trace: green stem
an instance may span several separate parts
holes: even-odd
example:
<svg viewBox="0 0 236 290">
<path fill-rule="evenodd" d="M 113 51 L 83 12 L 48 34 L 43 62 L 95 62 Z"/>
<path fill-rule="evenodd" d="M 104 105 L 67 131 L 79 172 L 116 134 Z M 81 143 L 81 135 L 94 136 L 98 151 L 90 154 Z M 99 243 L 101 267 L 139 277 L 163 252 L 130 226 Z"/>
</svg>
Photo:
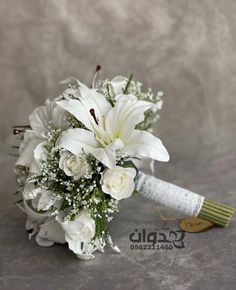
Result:
<svg viewBox="0 0 236 290">
<path fill-rule="evenodd" d="M 131 73 L 131 74 L 126 85 L 125 89 L 123 91 L 124 94 L 128 93 L 127 92 L 133 77 L 133 73 Z"/>
<path fill-rule="evenodd" d="M 212 207 L 221 209 L 224 208 L 226 212 L 227 211 L 228 211 L 232 213 L 234 210 L 234 208 L 229 207 L 222 204 L 218 203 L 215 202 L 207 199 L 205 199 L 204 204 L 208 205 Z"/>
<path fill-rule="evenodd" d="M 205 199 L 203 203 L 202 207 L 198 215 L 198 217 L 202 218 L 211 222 L 217 225 L 224 227 L 228 226 L 231 220 L 235 209 L 221 204 L 213 201 L 211 200 Z"/>
</svg>

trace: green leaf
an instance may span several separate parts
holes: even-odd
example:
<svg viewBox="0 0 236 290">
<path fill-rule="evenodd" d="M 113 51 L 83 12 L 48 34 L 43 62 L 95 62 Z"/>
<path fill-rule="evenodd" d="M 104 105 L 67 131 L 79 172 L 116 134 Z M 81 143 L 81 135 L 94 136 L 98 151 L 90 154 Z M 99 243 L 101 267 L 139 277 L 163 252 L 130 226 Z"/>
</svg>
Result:
<svg viewBox="0 0 236 290">
<path fill-rule="evenodd" d="M 126 94 L 128 93 L 128 89 L 132 80 L 133 76 L 133 74 L 132 72 L 127 82 L 125 89 L 123 89 L 123 93 Z"/>
</svg>

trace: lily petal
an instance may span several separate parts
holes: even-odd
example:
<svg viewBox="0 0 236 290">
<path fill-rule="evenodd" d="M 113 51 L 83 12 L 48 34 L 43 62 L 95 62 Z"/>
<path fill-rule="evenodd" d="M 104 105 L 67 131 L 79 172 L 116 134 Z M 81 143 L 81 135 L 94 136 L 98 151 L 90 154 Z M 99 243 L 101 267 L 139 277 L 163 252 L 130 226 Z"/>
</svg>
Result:
<svg viewBox="0 0 236 290">
<path fill-rule="evenodd" d="M 111 169 L 115 167 L 116 162 L 115 155 L 115 151 L 107 146 L 104 148 L 98 148 L 92 151 L 91 153 L 95 158 L 101 162 L 106 166 Z"/>
<path fill-rule="evenodd" d="M 128 79 L 122 76 L 118 76 L 114 77 L 111 81 L 111 84 L 113 88 L 115 95 L 123 93 L 123 88 L 124 90 L 127 84 L 128 80 Z"/>
<path fill-rule="evenodd" d="M 94 123 L 94 120 L 90 113 L 89 114 L 90 109 L 94 109 L 97 119 L 98 117 L 98 123 L 99 121 L 101 127 L 103 119 L 108 113 L 112 107 L 110 103 L 107 100 L 105 96 L 99 93 L 94 89 L 90 89 L 86 88 L 82 87 L 84 88 L 80 88 L 81 98 L 80 100 L 83 105 L 88 113 L 88 114 L 93 125 L 94 126 L 96 127 Z"/>
<path fill-rule="evenodd" d="M 123 151 L 133 156 L 151 158 L 156 160 L 165 162 L 169 161 L 169 155 L 166 149 L 162 143 L 160 139 L 145 131 L 136 130 L 135 129 L 133 133 L 125 142 L 125 147 Z"/>
<path fill-rule="evenodd" d="M 106 166 L 111 169 L 112 169 L 115 167 L 116 163 L 116 150 L 124 147 L 122 140 L 118 139 L 113 140 L 115 141 L 102 148 L 98 148 L 91 151 L 91 154 L 98 160 Z"/>
<path fill-rule="evenodd" d="M 68 114 L 69 113 L 62 108 L 55 103 L 57 102 L 52 102 L 53 104 L 53 108 L 51 112 L 51 120 L 54 126 L 58 129 L 64 130 L 68 128 L 69 126 L 69 124 L 66 118 Z"/>
<path fill-rule="evenodd" d="M 118 101 L 120 102 L 124 101 L 122 102 L 127 102 L 127 100 L 132 100 L 137 101 L 137 97 L 132 94 L 119 94 L 115 96 L 115 99 L 118 103 Z"/>
<path fill-rule="evenodd" d="M 68 236 L 66 236 L 66 241 L 68 244 L 69 249 L 74 252 L 79 259 L 86 260 L 94 259 L 95 257 L 92 253 L 88 253 L 84 252 L 84 247 L 85 243 L 82 243 L 79 239 L 75 240 L 68 238 Z"/>
<path fill-rule="evenodd" d="M 22 206 L 18 204 L 17 205 L 21 210 L 27 214 L 26 227 L 26 231 L 30 230 L 33 232 L 29 234 L 29 238 L 39 230 L 39 225 L 43 223 L 47 218 L 47 213 L 45 213 L 41 214 L 34 211 L 30 208 L 25 200 L 23 201 L 25 206 Z"/>
<path fill-rule="evenodd" d="M 72 99 L 70 100 L 65 100 L 57 102 L 57 104 L 67 111 L 83 124 L 87 129 L 92 130 L 93 130 L 93 126 L 91 120 L 89 112 L 83 105 L 80 100 L 76 100 Z"/>
<path fill-rule="evenodd" d="M 99 145 L 95 138 L 93 133 L 90 131 L 84 129 L 78 128 L 76 128 L 72 129 L 72 128 L 62 132 L 57 141 L 57 145 L 67 150 L 76 155 L 83 153 L 83 149 L 86 153 L 89 153 L 93 151 Z"/>
<path fill-rule="evenodd" d="M 30 172 L 34 172 L 37 173 L 38 172 L 35 167 L 31 165 L 35 165 L 34 155 L 34 151 L 37 146 L 42 142 L 42 139 L 37 136 L 33 131 L 29 130 L 30 131 L 26 131 L 24 135 L 24 139 L 20 146 L 20 147 L 19 151 L 20 155 L 17 161 L 16 160 L 16 165 L 20 165 L 28 167 L 30 167 Z"/>
<path fill-rule="evenodd" d="M 55 243 L 59 243 L 63 244 L 66 243 L 65 236 L 64 232 L 61 227 L 55 219 L 53 219 L 49 218 L 46 222 L 40 225 L 40 229 L 36 237 L 36 242 L 41 246 L 46 247 L 51 246 Z"/>
<path fill-rule="evenodd" d="M 40 137 L 46 137 L 46 135 L 48 131 L 49 122 L 51 119 L 49 104 L 46 106 L 41 106 L 35 109 L 31 115 L 30 114 L 29 119 L 30 125 L 34 132 Z"/>
<path fill-rule="evenodd" d="M 86 254 L 80 253 L 82 254 L 78 254 L 76 255 L 79 259 L 86 260 L 94 259 L 96 257 L 92 254 Z"/>
<path fill-rule="evenodd" d="M 65 114 L 66 112 L 53 101 L 52 102 L 48 100 L 45 105 L 46 106 L 41 106 L 35 109 L 31 115 L 30 114 L 29 119 L 30 125 L 34 132 L 40 137 L 41 137 L 45 138 L 51 125 L 51 121 L 53 123 L 56 128 L 64 129 L 65 126 L 68 126 L 64 119 L 65 118 Z"/>
<path fill-rule="evenodd" d="M 29 181 L 31 182 L 26 182 L 26 183 L 22 192 L 23 198 L 26 200 L 28 200 L 36 198 L 37 196 L 41 191 L 42 190 L 38 187 L 35 187 L 34 182 L 35 181 Z"/>
<path fill-rule="evenodd" d="M 57 104 L 66 110 L 74 116 L 90 130 L 93 131 L 98 127 L 95 121 L 93 116 L 90 114 L 90 110 L 93 109 L 98 120 L 100 124 L 98 125 L 103 126 L 103 117 L 107 115 L 107 114 L 111 108 L 111 105 L 106 99 L 103 95 L 97 92 L 93 89 L 89 89 L 85 87 L 81 87 L 80 90 L 81 97 L 80 100 L 66 100 L 57 102 Z"/>
<path fill-rule="evenodd" d="M 55 198 L 52 192 L 48 190 L 44 190 L 38 195 L 37 210 L 40 211 L 47 211 L 53 204 L 55 200 Z M 33 200 L 32 201 L 33 203 Z"/>
<path fill-rule="evenodd" d="M 60 84 L 64 85 L 68 85 L 75 86 L 77 88 L 80 86 L 85 86 L 86 88 L 86 85 L 85 85 L 78 80 L 78 79 L 74 77 L 71 77 L 67 78 L 59 82 Z"/>
<path fill-rule="evenodd" d="M 128 97 L 124 104 L 125 94 L 123 98 L 121 94 L 118 101 L 114 107 L 109 112 L 106 119 L 105 124 L 107 131 L 112 132 L 114 138 L 119 138 L 125 140 L 130 137 L 136 125 L 144 120 L 144 112 L 149 109 L 154 105 L 149 102 L 132 100 Z"/>
<path fill-rule="evenodd" d="M 48 156 L 49 152 L 46 150 L 45 145 L 46 142 L 42 142 L 38 144 L 34 150 L 34 157 L 37 162 L 39 162 L 45 160 L 46 160 L 47 156 Z"/>
</svg>

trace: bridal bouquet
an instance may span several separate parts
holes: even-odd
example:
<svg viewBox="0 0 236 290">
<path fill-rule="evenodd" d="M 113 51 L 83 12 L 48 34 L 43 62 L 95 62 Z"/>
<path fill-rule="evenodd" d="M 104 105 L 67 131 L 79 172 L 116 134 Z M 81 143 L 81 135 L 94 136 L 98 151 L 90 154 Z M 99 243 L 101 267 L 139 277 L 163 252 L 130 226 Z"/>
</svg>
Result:
<svg viewBox="0 0 236 290">
<path fill-rule="evenodd" d="M 119 76 L 109 80 L 98 80 L 97 75 L 101 67 L 97 67 L 91 89 L 75 78 L 69 78 L 62 82 L 66 87 L 62 94 L 52 101 L 47 100 L 44 106 L 37 107 L 29 117 L 29 125 L 21 126 L 14 126 L 13 133 L 19 135 L 22 141 L 19 147 L 19 156 L 15 166 L 15 171 L 20 194 L 23 199 L 17 204 L 27 215 L 26 227 L 30 238 L 36 234 L 36 242 L 42 246 L 50 246 L 56 243 L 68 243 L 69 248 L 81 259 L 87 259 L 94 258 L 93 252 L 97 250 L 103 252 L 105 245 L 109 244 L 117 253 L 120 249 L 113 244 L 108 228 L 108 224 L 112 219 L 114 214 L 118 209 L 118 204 L 120 200 L 131 197 L 135 189 L 139 190 L 145 196 L 176 208 L 187 214 L 195 216 L 200 214 L 204 217 L 224 226 L 228 223 L 233 210 L 225 206 L 221 215 L 222 206 L 206 200 L 201 196 L 163 182 L 138 171 L 139 160 L 148 158 L 165 162 L 169 160 L 169 155 L 160 139 L 151 134 L 152 125 L 158 118 L 157 111 L 161 109 L 162 104 L 161 93 L 154 95 L 151 89 L 145 92 L 142 91 L 142 84 L 133 80 L 132 75 L 129 79 Z M 218 217 L 211 214 L 219 208 Z"/>
</svg>

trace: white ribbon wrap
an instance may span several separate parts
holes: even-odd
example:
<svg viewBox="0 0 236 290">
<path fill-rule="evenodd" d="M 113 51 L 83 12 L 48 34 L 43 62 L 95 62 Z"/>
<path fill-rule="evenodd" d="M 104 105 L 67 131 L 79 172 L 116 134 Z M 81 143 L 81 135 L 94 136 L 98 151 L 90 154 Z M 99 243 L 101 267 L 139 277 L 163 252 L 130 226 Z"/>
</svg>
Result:
<svg viewBox="0 0 236 290">
<path fill-rule="evenodd" d="M 144 174 L 143 172 L 139 172 L 137 177 L 136 184 L 136 189 L 141 195 L 145 197 L 153 200 L 157 202 L 162 205 L 170 207 L 179 211 L 189 216 L 197 216 L 200 211 L 204 201 L 204 197 L 200 195 L 187 190 L 167 182 L 158 179 L 152 176 Z"/>
</svg>

